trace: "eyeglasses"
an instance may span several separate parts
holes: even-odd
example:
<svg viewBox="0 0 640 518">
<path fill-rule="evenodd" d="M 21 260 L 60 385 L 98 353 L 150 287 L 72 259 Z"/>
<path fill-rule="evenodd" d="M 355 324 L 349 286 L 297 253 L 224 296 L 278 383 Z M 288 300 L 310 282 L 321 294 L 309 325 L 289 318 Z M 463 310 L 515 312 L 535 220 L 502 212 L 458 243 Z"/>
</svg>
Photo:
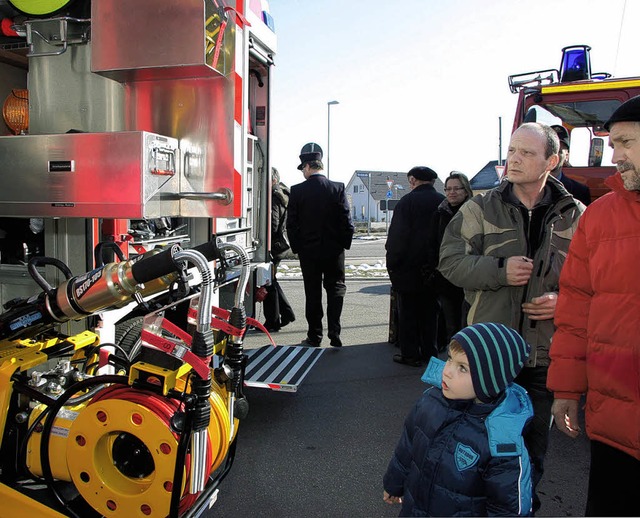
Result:
<svg viewBox="0 0 640 518">
<path fill-rule="evenodd" d="M 444 192 L 455 192 L 464 190 L 464 188 L 462 187 L 446 187 L 445 189 L 444 187 Z"/>
</svg>

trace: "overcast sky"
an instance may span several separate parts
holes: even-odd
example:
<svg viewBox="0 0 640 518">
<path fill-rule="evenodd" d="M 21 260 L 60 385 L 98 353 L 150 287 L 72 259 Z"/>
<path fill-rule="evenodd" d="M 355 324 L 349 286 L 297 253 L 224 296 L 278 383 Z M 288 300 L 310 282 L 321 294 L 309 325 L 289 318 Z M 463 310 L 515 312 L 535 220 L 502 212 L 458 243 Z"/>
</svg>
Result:
<svg viewBox="0 0 640 518">
<path fill-rule="evenodd" d="M 562 47 L 578 44 L 591 45 L 592 71 L 613 73 L 617 77 L 640 76 L 640 64 L 637 57 L 640 46 L 640 1 L 610 0 L 417 0 L 392 1 L 372 0 L 269 0 L 278 40 L 272 87 L 272 165 L 278 168 L 286 184 L 302 182 L 302 174 L 296 170 L 301 146 L 313 140 L 327 152 L 327 101 L 337 100 L 340 104 L 331 106 L 330 178 L 347 183 L 356 170 L 406 171 L 417 164 L 433 167 L 443 179 L 452 170 L 460 170 L 472 177 L 489 161 L 499 159 L 499 117 L 502 117 L 503 159 L 511 132 L 517 95 L 509 92 L 508 75 L 559 67 Z"/>
</svg>

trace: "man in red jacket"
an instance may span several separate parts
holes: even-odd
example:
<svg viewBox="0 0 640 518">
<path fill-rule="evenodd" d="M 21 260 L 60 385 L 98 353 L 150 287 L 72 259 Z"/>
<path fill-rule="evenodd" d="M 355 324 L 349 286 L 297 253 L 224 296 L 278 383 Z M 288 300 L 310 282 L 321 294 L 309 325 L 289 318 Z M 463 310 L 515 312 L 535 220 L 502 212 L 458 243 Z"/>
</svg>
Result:
<svg viewBox="0 0 640 518">
<path fill-rule="evenodd" d="M 591 443 L 591 461 L 586 516 L 640 516 L 640 360 L 640 275 L 636 274 L 640 241 L 640 95 L 622 104 L 605 124 L 614 153 L 612 159 L 618 172 L 605 181 L 612 191 L 591 204 L 580 220 L 562 270 L 555 320 L 557 329 L 553 337 L 547 385 L 554 394 L 553 413 L 557 427 L 572 438 L 579 434 L 578 407 L 581 396 L 586 394 L 586 430 Z"/>
</svg>

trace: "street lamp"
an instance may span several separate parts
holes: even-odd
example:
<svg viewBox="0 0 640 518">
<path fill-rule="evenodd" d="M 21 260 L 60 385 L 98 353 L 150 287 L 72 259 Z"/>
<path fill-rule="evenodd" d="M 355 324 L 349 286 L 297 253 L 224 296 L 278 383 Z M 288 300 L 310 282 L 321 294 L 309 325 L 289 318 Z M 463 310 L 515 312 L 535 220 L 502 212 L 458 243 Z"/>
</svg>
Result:
<svg viewBox="0 0 640 518">
<path fill-rule="evenodd" d="M 330 173 L 329 169 L 330 147 L 330 120 L 331 106 L 339 104 L 338 100 L 335 100 L 327 102 L 328 117 L 327 132 L 328 136 L 327 137 L 327 146 L 326 165 L 327 179 L 329 179 L 329 175 Z"/>
</svg>

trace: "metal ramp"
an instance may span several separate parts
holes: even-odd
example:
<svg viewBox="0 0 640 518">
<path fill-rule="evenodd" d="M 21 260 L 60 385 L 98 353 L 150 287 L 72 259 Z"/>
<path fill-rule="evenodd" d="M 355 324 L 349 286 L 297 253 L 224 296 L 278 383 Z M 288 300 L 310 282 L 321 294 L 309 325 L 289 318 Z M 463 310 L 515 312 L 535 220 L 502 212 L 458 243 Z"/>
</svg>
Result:
<svg viewBox="0 0 640 518">
<path fill-rule="evenodd" d="M 249 387 L 258 387 L 281 391 L 296 392 L 305 377 L 323 353 L 325 349 L 302 346 L 277 346 L 267 345 L 257 349 L 245 350 L 248 360 L 245 372 L 245 385 Z"/>
</svg>

